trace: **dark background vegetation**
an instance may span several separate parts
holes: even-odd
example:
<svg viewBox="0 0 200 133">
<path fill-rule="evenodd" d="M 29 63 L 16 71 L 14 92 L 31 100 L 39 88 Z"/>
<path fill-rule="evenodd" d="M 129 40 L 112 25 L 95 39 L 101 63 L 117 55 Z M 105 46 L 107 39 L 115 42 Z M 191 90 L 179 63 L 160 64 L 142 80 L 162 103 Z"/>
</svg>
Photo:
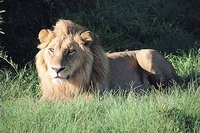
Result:
<svg viewBox="0 0 200 133">
<path fill-rule="evenodd" d="M 5 0 L 1 5 L 1 9 L 5 9 L 7 11 L 2 14 L 4 21 L 1 27 L 4 33 L 0 35 L 0 47 L 12 58 L 14 62 L 22 66 L 26 63 L 34 60 L 34 57 L 38 51 L 37 46 L 38 43 L 37 36 L 40 30 L 44 28 L 51 28 L 59 18 L 70 19 L 85 27 L 100 36 L 103 47 L 107 51 L 119 51 L 128 49 L 129 50 L 144 48 L 153 48 L 164 53 L 175 53 L 179 48 L 186 52 L 192 48 L 199 48 L 198 40 L 200 40 L 200 0 Z M 4 65 L 1 61 L 1 67 Z"/>
</svg>

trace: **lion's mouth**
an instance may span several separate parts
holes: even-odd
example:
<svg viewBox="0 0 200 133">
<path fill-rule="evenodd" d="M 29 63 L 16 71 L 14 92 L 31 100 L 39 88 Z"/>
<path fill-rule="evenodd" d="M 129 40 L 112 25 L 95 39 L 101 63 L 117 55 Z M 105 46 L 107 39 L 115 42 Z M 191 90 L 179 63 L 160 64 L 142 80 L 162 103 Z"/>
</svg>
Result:
<svg viewBox="0 0 200 133">
<path fill-rule="evenodd" d="M 69 79 L 70 76 L 68 75 L 65 77 L 61 77 L 57 75 L 57 76 L 52 79 L 65 79 L 65 80 Z"/>
</svg>

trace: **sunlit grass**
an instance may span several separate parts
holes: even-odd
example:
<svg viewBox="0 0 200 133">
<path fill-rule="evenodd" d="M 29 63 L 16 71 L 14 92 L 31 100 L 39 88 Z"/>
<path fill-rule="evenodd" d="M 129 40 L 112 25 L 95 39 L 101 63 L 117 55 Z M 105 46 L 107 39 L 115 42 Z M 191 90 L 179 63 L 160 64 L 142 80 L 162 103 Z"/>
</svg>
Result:
<svg viewBox="0 0 200 133">
<path fill-rule="evenodd" d="M 176 84 L 169 88 L 173 91 L 166 93 L 158 91 L 153 91 L 144 96 L 130 95 L 127 99 L 120 96 L 114 96 L 110 94 L 107 94 L 101 97 L 97 95 L 92 102 L 83 101 L 80 99 L 70 102 L 49 103 L 49 102 L 38 104 L 38 100 L 41 95 L 36 71 L 34 65 L 27 65 L 24 69 L 16 70 L 0 70 L 0 102 L 3 114 L 0 118 L 0 132 L 58 132 L 133 132 L 199 132 L 200 130 L 200 102 L 200 90 L 198 77 L 199 77 L 199 54 L 199 50 L 193 50 L 188 54 L 186 54 L 182 51 L 179 56 L 171 55 L 165 56 L 172 62 L 178 73 L 184 77 L 193 77 L 193 80 L 189 81 L 183 86 Z"/>
<path fill-rule="evenodd" d="M 0 118 L 0 130 L 4 132 L 66 132 L 64 131 L 73 132 L 126 132 L 124 131 L 133 132 L 196 132 L 200 131 L 200 109 L 199 111 L 200 106 L 199 102 L 200 98 L 200 91 L 191 90 L 186 92 L 181 91 L 177 89 L 170 94 L 155 93 L 147 96 L 139 97 L 129 97 L 127 100 L 119 96 L 113 96 L 111 95 L 101 100 L 97 98 L 88 103 L 80 100 L 72 102 L 48 103 L 39 104 L 32 99 L 22 98 L 18 98 L 15 100 L 4 101 L 2 105 L 4 114 Z"/>
<path fill-rule="evenodd" d="M 171 54 L 166 56 L 166 57 L 173 65 L 180 75 L 181 75 L 186 78 L 187 76 L 190 80 L 193 79 L 197 78 L 200 74 L 200 49 L 190 49 L 188 53 L 185 53 L 185 52 L 181 50 L 177 51 L 177 55 L 173 55 Z"/>
</svg>

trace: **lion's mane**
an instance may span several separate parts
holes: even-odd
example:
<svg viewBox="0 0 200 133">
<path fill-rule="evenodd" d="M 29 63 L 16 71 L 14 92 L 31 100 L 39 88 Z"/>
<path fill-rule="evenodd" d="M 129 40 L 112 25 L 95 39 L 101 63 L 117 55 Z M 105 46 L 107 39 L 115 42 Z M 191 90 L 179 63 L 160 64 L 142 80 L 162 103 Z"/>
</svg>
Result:
<svg viewBox="0 0 200 133">
<path fill-rule="evenodd" d="M 59 20 L 54 27 L 54 30 L 41 30 L 39 34 L 39 39 L 41 43 L 37 46 L 40 50 L 36 56 L 36 66 L 40 80 L 40 84 L 43 95 L 40 101 L 46 100 L 47 99 L 53 101 L 62 100 L 69 100 L 73 99 L 75 95 L 80 93 L 85 95 L 87 99 L 91 97 L 96 90 L 96 88 L 100 88 L 101 85 L 105 82 L 108 71 L 108 59 L 103 49 L 100 44 L 97 36 L 91 33 L 85 35 L 83 34 L 89 32 L 85 28 L 78 25 L 69 20 Z M 68 36 L 72 37 L 74 41 L 79 44 L 79 47 L 87 54 L 83 54 L 85 60 L 83 62 L 81 66 L 77 69 L 76 73 L 73 73 L 64 83 L 60 84 L 53 84 L 48 72 L 47 66 L 48 64 L 44 50 L 46 48 L 53 38 L 58 36 L 63 36 L 63 38 Z M 79 58 L 75 60 L 80 61 Z"/>
</svg>

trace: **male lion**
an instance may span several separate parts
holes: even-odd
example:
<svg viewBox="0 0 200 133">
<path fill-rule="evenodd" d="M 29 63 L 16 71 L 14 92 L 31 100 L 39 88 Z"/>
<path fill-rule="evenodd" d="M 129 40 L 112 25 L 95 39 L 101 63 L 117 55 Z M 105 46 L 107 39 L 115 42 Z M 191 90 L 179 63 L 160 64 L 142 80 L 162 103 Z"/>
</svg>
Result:
<svg viewBox="0 0 200 133">
<path fill-rule="evenodd" d="M 36 56 L 36 67 L 37 69 L 43 96 L 41 97 L 40 101 L 47 100 L 53 101 L 64 100 L 72 100 L 77 95 L 84 97 L 89 101 L 96 91 L 103 91 L 113 89 L 117 91 L 121 90 L 128 93 L 131 89 L 137 92 L 145 91 L 150 83 L 157 87 L 161 85 L 167 86 L 173 80 L 178 80 L 179 78 L 171 64 L 161 55 L 156 51 L 151 49 L 135 50 L 137 51 L 119 52 L 113 53 L 106 55 L 100 44 L 97 36 L 83 27 L 68 20 L 61 19 L 56 24 L 53 30 L 46 29 L 40 30 L 39 37 L 40 43 L 38 47 L 40 50 Z"/>
</svg>

